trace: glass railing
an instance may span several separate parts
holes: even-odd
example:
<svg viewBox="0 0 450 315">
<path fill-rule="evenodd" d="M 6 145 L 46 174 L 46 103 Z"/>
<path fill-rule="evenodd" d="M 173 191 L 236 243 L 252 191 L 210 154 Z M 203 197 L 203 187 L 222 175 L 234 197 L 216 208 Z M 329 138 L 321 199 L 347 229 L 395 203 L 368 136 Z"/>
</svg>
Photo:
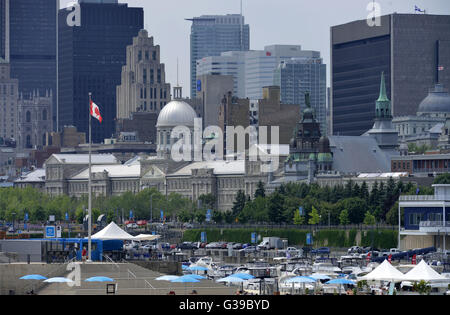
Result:
<svg viewBox="0 0 450 315">
<path fill-rule="evenodd" d="M 439 196 L 431 195 L 403 195 L 398 199 L 401 201 L 442 201 L 445 200 L 438 197 Z"/>
</svg>

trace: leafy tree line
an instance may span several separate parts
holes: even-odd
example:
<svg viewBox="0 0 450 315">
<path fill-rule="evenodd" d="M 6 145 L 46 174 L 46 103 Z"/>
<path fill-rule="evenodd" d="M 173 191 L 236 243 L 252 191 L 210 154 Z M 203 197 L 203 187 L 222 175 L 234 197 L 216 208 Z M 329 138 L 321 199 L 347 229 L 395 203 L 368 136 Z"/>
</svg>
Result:
<svg viewBox="0 0 450 315">
<path fill-rule="evenodd" d="M 309 185 L 302 183 L 291 183 L 280 186 L 273 194 L 267 194 L 261 181 L 253 198 L 245 195 L 243 191 L 238 192 L 231 211 L 223 213 L 216 213 L 214 220 L 218 223 L 260 223 L 309 225 L 326 224 L 337 225 L 360 224 L 373 225 L 377 223 L 398 224 L 398 199 L 400 194 L 434 194 L 431 187 L 418 187 L 411 183 L 405 184 L 400 181 L 396 182 L 391 178 L 386 182 L 376 182 L 370 190 L 366 182 L 360 184 L 349 181 L 344 185 L 340 185 L 333 187 L 321 187 L 317 184 Z M 303 216 L 299 212 L 300 205 L 303 209 Z"/>
<path fill-rule="evenodd" d="M 213 210 L 212 221 L 219 223 L 261 223 L 309 225 L 326 224 L 337 225 L 360 224 L 373 225 L 377 223 L 398 224 L 398 198 L 400 194 L 433 194 L 432 187 L 418 187 L 411 183 L 395 182 L 391 177 L 387 182 L 375 183 L 370 190 L 365 182 L 360 185 L 351 181 L 346 184 L 333 187 L 321 187 L 317 184 L 291 183 L 281 186 L 272 194 L 267 193 L 263 183 L 259 182 L 254 196 L 246 196 L 242 190 L 237 193 L 232 209 L 226 212 L 216 211 L 216 198 L 213 194 L 201 195 L 196 203 L 178 194 L 163 195 L 155 189 L 146 189 L 136 194 L 127 192 L 120 196 L 102 197 L 93 197 L 93 220 L 101 214 L 106 214 L 108 221 L 116 220 L 123 215 L 126 219 L 132 209 L 135 219 L 149 219 L 152 212 L 153 221 L 158 221 L 162 209 L 167 220 L 205 223 L 207 209 Z M 81 223 L 85 215 L 88 202 L 86 196 L 79 198 L 70 197 L 65 195 L 53 197 L 33 188 L 9 188 L 0 190 L 0 219 L 9 221 L 13 219 L 22 221 L 27 212 L 30 222 L 45 222 L 49 215 L 55 215 L 56 220 L 64 220 L 66 211 L 71 221 Z M 443 174 L 435 179 L 436 184 L 450 184 L 450 174 Z M 298 210 L 301 205 L 304 212 L 301 216 Z"/>
<path fill-rule="evenodd" d="M 82 223 L 87 210 L 88 200 L 87 195 L 80 198 L 71 197 L 64 195 L 52 197 L 38 190 L 31 188 L 20 189 L 18 188 L 9 188 L 5 189 L 0 189 L 0 220 L 12 221 L 13 219 L 23 221 L 26 213 L 28 213 L 30 223 L 41 223 L 47 221 L 50 215 L 55 215 L 56 221 L 61 221 L 65 220 L 65 213 L 68 213 L 70 221 L 75 222 Z M 136 194 L 127 192 L 120 196 L 104 197 L 93 197 L 92 206 L 93 219 L 96 220 L 100 214 L 106 214 L 108 221 L 117 221 L 119 217 L 122 217 L 122 212 L 125 219 L 129 218 L 130 210 L 132 210 L 134 219 L 150 219 L 151 212 L 153 216 L 153 221 L 159 221 L 160 217 L 160 210 L 164 210 L 164 216 L 168 219 L 174 219 L 180 215 L 184 210 L 193 213 L 200 211 L 190 199 L 185 198 L 178 194 L 171 194 L 166 197 L 154 188 L 144 190 Z"/>
</svg>

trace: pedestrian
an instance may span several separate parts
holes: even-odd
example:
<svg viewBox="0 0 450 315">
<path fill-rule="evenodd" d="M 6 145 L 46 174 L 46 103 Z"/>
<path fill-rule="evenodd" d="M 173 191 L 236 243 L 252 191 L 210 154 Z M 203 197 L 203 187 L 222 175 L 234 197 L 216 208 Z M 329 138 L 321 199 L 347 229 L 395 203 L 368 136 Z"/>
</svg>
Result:
<svg viewBox="0 0 450 315">
<path fill-rule="evenodd" d="M 85 247 L 83 247 L 82 254 L 82 261 L 85 262 L 86 260 L 87 251 Z"/>
</svg>

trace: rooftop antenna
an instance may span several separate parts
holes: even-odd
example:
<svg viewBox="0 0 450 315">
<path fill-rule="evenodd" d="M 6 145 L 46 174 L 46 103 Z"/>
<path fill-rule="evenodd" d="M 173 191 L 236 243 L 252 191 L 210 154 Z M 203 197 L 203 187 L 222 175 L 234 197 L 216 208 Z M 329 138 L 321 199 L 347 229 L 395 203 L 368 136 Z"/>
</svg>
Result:
<svg viewBox="0 0 450 315">
<path fill-rule="evenodd" d="M 177 86 L 179 86 L 179 60 L 177 56 Z"/>
</svg>

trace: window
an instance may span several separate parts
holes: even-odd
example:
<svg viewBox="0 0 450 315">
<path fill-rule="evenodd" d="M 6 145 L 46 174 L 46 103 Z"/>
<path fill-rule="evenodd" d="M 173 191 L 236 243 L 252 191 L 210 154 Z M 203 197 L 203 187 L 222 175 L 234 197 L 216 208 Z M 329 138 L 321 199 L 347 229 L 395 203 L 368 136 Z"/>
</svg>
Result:
<svg viewBox="0 0 450 315">
<path fill-rule="evenodd" d="M 27 111 L 26 114 L 26 122 L 29 123 L 31 122 L 31 115 L 30 111 Z"/>
<path fill-rule="evenodd" d="M 44 109 L 42 115 L 42 120 L 46 121 L 47 119 L 47 111 L 48 110 Z"/>
</svg>

